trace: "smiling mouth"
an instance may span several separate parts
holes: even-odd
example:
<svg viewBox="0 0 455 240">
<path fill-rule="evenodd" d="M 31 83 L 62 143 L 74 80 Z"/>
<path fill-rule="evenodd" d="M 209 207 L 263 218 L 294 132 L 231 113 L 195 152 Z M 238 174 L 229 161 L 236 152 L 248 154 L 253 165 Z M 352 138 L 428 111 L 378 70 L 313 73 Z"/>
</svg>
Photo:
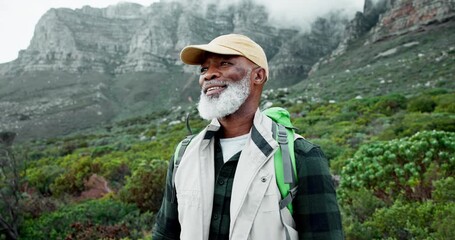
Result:
<svg viewBox="0 0 455 240">
<path fill-rule="evenodd" d="M 218 95 L 227 88 L 227 85 L 224 85 L 220 86 L 214 86 L 205 88 L 204 93 L 208 96 Z"/>
</svg>

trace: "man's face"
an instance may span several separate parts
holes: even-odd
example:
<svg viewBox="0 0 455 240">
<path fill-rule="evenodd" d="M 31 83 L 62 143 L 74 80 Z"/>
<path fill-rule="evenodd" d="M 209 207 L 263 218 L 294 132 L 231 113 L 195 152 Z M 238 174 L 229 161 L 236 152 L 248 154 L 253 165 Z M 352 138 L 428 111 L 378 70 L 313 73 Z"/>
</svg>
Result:
<svg viewBox="0 0 455 240">
<path fill-rule="evenodd" d="M 246 100 L 250 93 L 250 78 L 252 69 L 255 65 L 242 56 L 223 55 L 209 54 L 201 66 L 201 75 L 199 81 L 202 89 L 198 108 L 201 117 L 207 120 L 210 120 L 214 118 L 221 118 L 229 115 L 237 111 Z"/>
</svg>

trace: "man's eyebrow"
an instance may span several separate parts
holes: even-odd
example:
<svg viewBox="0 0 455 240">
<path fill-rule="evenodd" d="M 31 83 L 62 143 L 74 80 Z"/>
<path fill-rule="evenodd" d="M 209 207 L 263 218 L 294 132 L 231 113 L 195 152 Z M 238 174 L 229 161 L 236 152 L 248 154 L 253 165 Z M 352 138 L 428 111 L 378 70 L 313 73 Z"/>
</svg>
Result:
<svg viewBox="0 0 455 240">
<path fill-rule="evenodd" d="M 238 57 L 238 55 L 223 55 L 220 57 L 224 60 L 229 60 L 233 58 Z"/>
</svg>

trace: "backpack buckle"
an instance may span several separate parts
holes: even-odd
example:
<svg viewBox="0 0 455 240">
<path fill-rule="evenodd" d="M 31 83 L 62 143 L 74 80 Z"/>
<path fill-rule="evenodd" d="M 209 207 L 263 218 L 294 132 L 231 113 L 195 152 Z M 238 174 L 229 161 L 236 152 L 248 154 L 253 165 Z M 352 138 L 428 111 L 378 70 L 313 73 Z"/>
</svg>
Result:
<svg viewBox="0 0 455 240">
<path fill-rule="evenodd" d="M 287 144 L 288 142 L 287 138 L 287 134 L 286 130 L 284 126 L 280 124 L 278 124 L 278 137 L 277 141 L 280 145 L 283 144 Z"/>
<path fill-rule="evenodd" d="M 294 199 L 297 194 L 298 190 L 297 192 L 297 185 L 292 188 L 290 189 L 289 190 L 288 192 L 292 199 Z"/>
<path fill-rule="evenodd" d="M 291 203 L 296 196 L 297 192 L 297 186 L 294 186 L 294 187 L 288 190 L 288 195 L 279 202 L 279 206 L 281 210 Z"/>
</svg>

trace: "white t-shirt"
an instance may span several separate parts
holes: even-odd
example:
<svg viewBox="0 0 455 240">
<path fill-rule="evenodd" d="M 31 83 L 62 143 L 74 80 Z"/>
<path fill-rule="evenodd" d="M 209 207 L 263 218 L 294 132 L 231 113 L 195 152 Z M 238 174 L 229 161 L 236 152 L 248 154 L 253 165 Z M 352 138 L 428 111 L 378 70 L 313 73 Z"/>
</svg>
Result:
<svg viewBox="0 0 455 240">
<path fill-rule="evenodd" d="M 243 149 L 250 134 L 246 134 L 244 135 L 232 138 L 228 138 L 220 139 L 221 149 L 222 147 L 223 158 L 224 162 L 227 162 L 230 158 Z"/>
</svg>

